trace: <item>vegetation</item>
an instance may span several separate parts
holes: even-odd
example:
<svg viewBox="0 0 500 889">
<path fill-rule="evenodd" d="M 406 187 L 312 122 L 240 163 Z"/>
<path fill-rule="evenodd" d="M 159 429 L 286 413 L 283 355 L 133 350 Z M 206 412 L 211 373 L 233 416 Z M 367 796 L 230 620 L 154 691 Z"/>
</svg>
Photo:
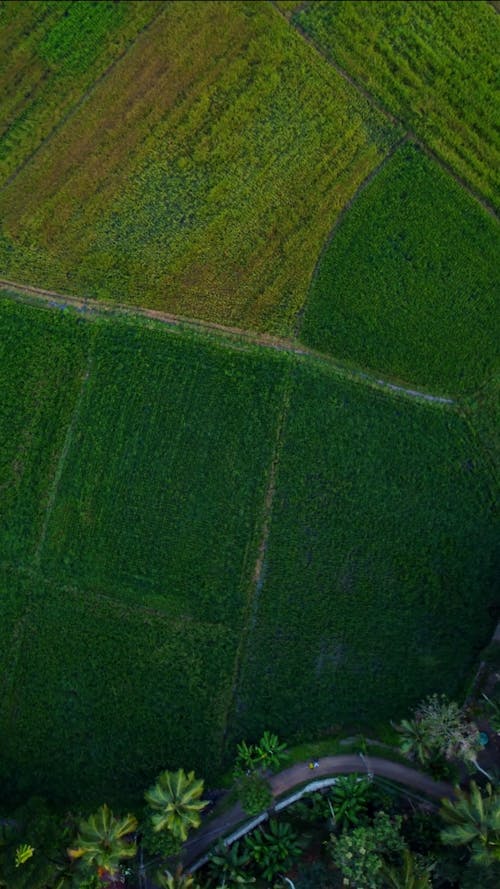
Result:
<svg viewBox="0 0 500 889">
<path fill-rule="evenodd" d="M 476 725 L 468 719 L 456 702 L 447 700 L 445 695 L 434 694 L 421 703 L 415 712 L 415 720 L 402 720 L 401 725 L 397 727 L 401 734 L 401 748 L 405 754 L 425 765 L 430 765 L 432 761 L 440 758 L 450 761 L 461 761 L 468 765 L 472 765 L 481 770 L 476 759 L 482 748 L 479 731 Z"/>
<path fill-rule="evenodd" d="M 287 870 L 295 859 L 299 856 L 301 849 L 298 837 L 290 825 L 285 822 L 272 819 L 267 830 L 260 828 L 248 835 L 245 842 L 251 858 L 255 863 L 259 872 L 265 879 L 270 881 L 280 873 Z"/>
<path fill-rule="evenodd" d="M 365 730 L 372 720 L 390 719 L 433 691 L 439 675 L 440 691 L 456 695 L 473 663 L 475 654 L 494 627 L 487 608 L 493 600 L 495 533 L 488 470 L 480 461 L 466 425 L 455 412 L 380 395 L 366 387 L 342 381 L 326 367 L 309 365 L 294 369 L 289 411 L 284 429 L 266 559 L 255 621 L 249 634 L 235 712 L 236 737 L 255 737 L 265 724 L 291 740 L 306 726 L 309 733 L 347 729 Z"/>
<path fill-rule="evenodd" d="M 208 805 L 207 801 L 201 800 L 204 784 L 202 780 L 195 779 L 194 772 L 185 773 L 183 769 L 179 769 L 176 773 L 165 771 L 159 775 L 155 784 L 145 794 L 145 799 L 153 811 L 152 818 L 153 828 L 155 832 L 168 830 L 177 839 L 183 842 L 187 839 L 188 831 L 199 826 L 201 822 L 200 812 Z"/>
<path fill-rule="evenodd" d="M 496 365 L 500 335 L 499 314 L 496 310 L 499 282 L 497 257 L 499 246 L 498 226 L 466 192 L 414 146 L 407 144 L 398 150 L 354 204 L 337 229 L 320 262 L 306 306 L 301 335 L 307 344 L 387 375 L 392 375 L 441 393 L 473 392 L 489 379 Z"/>
<path fill-rule="evenodd" d="M 113 4 L 100 17 L 89 13 L 87 3 L 57 5 L 83 8 L 65 17 L 57 15 L 49 53 L 66 58 L 87 38 L 86 29 L 101 28 L 99 40 L 106 40 L 106 15 L 115 21 L 141 18 L 152 24 L 64 120 L 48 140 L 34 153 L 38 137 L 26 151 L 32 155 L 0 196 L 0 263 L 4 276 L 68 292 L 166 309 L 178 313 L 256 328 L 289 329 L 305 295 L 315 259 L 334 219 L 398 136 L 398 132 L 300 38 L 269 3 L 223 3 L 148 4 Z M 22 86 L 31 91 L 30 70 L 37 84 L 39 71 L 27 63 Z M 5 35 L 14 27 L 9 20 L 17 4 L 4 5 Z M 46 115 L 51 116 L 58 93 L 56 87 Z M 37 3 L 38 17 L 42 18 L 47 4 Z M 36 28 L 31 39 L 37 45 Z"/>
<path fill-rule="evenodd" d="M 51 0 L 47 2 L 3 3 L 0 9 L 0 42 L 2 62 L 0 69 L 1 121 L 0 140 L 0 185 L 4 184 L 26 164 L 43 143 L 51 138 L 95 86 L 108 68 L 123 55 L 145 27 L 150 23 L 161 7 L 159 2 L 113 2 L 102 0 L 98 3 L 85 0 L 74 3 L 69 0 Z"/>
<path fill-rule="evenodd" d="M 498 96 L 495 90 L 495 56 L 500 34 L 500 24 L 492 5 L 487 2 L 462 3 L 458 0 L 435 2 L 431 0 L 357 0 L 334 0 L 330 2 L 308 3 L 293 19 L 329 57 L 342 66 L 360 84 L 365 87 L 433 149 L 453 170 L 494 204 L 500 205 L 497 174 L 500 162 L 500 150 L 495 131 L 495 120 L 498 116 Z"/>
<path fill-rule="evenodd" d="M 330 849 L 333 861 L 343 874 L 345 886 L 351 886 L 357 889 L 378 889 L 384 885 L 383 870 L 386 857 L 393 857 L 404 850 L 404 843 L 400 835 L 401 819 L 399 815 L 392 820 L 386 813 L 381 811 L 376 814 L 372 825 L 355 827 L 352 831 L 330 836 Z"/>
<path fill-rule="evenodd" d="M 238 797 L 245 813 L 249 815 L 256 815 L 267 809 L 271 804 L 273 798 L 271 789 L 268 780 L 257 774 L 249 774 L 241 777 L 238 782 Z"/>
<path fill-rule="evenodd" d="M 473 780 L 470 786 L 470 794 L 457 789 L 458 801 L 443 800 L 441 814 L 444 821 L 449 825 L 441 833 L 441 839 L 446 844 L 461 846 L 466 845 L 470 846 L 474 863 L 487 866 L 496 862 L 500 862 L 500 793 L 488 783 L 484 794 Z"/>
<path fill-rule="evenodd" d="M 331 806 L 335 824 L 341 827 L 345 825 L 358 825 L 366 811 L 367 803 L 370 793 L 370 784 L 366 778 L 361 778 L 356 774 L 339 777 L 330 794 Z"/>
<path fill-rule="evenodd" d="M 123 859 L 133 858 L 137 851 L 136 845 L 131 836 L 135 832 L 138 825 L 137 819 L 132 814 L 120 819 L 116 818 L 105 803 L 97 812 L 79 825 L 79 831 L 76 841 L 76 847 L 68 850 L 68 854 L 72 860 L 80 860 L 88 870 L 94 870 L 99 876 L 116 874 Z"/>
<path fill-rule="evenodd" d="M 279 767 L 285 751 L 274 730 L 293 738 L 303 725 L 309 733 L 354 722 L 358 729 L 407 709 L 434 688 L 438 670 L 443 691 L 454 692 L 490 630 L 490 562 L 495 537 L 487 475 L 462 420 L 452 411 L 410 403 L 340 379 L 325 365 L 254 348 L 232 349 L 204 336 L 175 332 L 154 324 L 40 310 L 3 301 L 1 305 L 4 390 L 14 421 L 2 429 L 6 497 L 2 501 L 2 616 L 0 631 L 5 667 L 0 719 L 3 753 L 0 770 L 6 794 L 15 801 L 27 792 L 99 806 L 104 792 L 112 806 L 131 806 L 161 767 L 177 768 L 179 751 L 210 781 L 222 772 L 224 730 L 229 739 L 258 738 L 267 725 L 273 730 L 245 747 L 256 768 Z M 248 611 L 269 471 L 287 377 L 290 385 L 290 405 L 277 467 L 275 500 L 257 611 Z M 231 711 L 233 675 L 239 657 L 238 710 Z M 16 422 L 16 389 L 23 413 Z M 47 341 L 53 348 L 52 363 L 46 357 Z M 250 805 L 262 807 L 262 791 Z"/>
</svg>

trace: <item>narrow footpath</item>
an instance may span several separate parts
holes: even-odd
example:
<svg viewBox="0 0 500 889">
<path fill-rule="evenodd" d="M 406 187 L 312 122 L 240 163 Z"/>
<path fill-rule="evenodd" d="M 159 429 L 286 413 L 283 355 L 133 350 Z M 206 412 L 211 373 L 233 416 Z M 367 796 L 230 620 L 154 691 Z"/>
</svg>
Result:
<svg viewBox="0 0 500 889">
<path fill-rule="evenodd" d="M 446 782 L 436 781 L 427 775 L 403 764 L 377 757 L 363 756 L 356 754 L 344 754 L 325 757 L 319 760 L 319 766 L 312 771 L 309 766 L 309 761 L 298 763 L 270 777 L 270 784 L 275 801 L 284 794 L 298 789 L 312 780 L 354 773 L 369 773 L 395 782 L 405 787 L 418 792 L 436 801 L 454 796 L 454 787 Z M 238 804 L 200 828 L 183 846 L 182 860 L 184 868 L 188 869 L 196 863 L 220 837 L 228 835 L 239 825 L 252 820 Z"/>
<path fill-rule="evenodd" d="M 8 298 L 40 305 L 52 310 L 72 308 L 88 317 L 97 316 L 112 316 L 139 317 L 153 320 L 174 328 L 182 328 L 200 332 L 210 333 L 225 337 L 226 343 L 233 341 L 237 346 L 242 343 L 290 353 L 327 364 L 339 375 L 383 390 L 395 392 L 408 398 L 443 405 L 452 405 L 456 403 L 452 398 L 432 394 L 404 386 L 398 382 L 377 378 L 376 374 L 344 365 L 332 356 L 309 348 L 295 340 L 221 324 L 146 308 L 79 297 L 0 278 L 0 296 L 3 291 Z"/>
</svg>

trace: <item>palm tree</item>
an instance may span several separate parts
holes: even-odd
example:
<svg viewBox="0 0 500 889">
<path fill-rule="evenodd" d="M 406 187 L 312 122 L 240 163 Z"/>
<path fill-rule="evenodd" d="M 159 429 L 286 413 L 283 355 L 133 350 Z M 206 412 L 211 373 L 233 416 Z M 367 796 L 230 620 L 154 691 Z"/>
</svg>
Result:
<svg viewBox="0 0 500 889">
<path fill-rule="evenodd" d="M 427 728 L 424 720 L 412 720 L 402 719 L 400 725 L 394 726 L 401 735 L 400 746 L 403 753 L 412 759 L 417 759 L 420 763 L 425 764 L 432 758 L 434 751 L 430 742 Z"/>
<path fill-rule="evenodd" d="M 173 875 L 169 870 L 164 873 L 158 871 L 155 879 L 160 889 L 199 889 L 199 884 L 195 883 L 195 878 L 190 874 L 184 874 L 180 865 Z"/>
<path fill-rule="evenodd" d="M 134 857 L 137 851 L 136 844 L 130 840 L 130 835 L 136 831 L 138 824 L 137 819 L 130 814 L 120 820 L 116 818 L 105 803 L 96 813 L 90 816 L 88 820 L 80 822 L 76 848 L 68 850 L 68 854 L 72 860 L 81 859 L 82 863 L 96 869 L 102 875 L 107 874 L 112 875 L 117 872 L 121 860 Z"/>
<path fill-rule="evenodd" d="M 239 886 L 245 886 L 255 882 L 255 878 L 247 873 L 246 868 L 250 860 L 250 856 L 247 850 L 241 851 L 239 841 L 237 841 L 230 846 L 226 846 L 221 840 L 217 845 L 210 855 L 210 872 L 214 879 L 220 881 L 219 885 L 228 887 Z"/>
<path fill-rule="evenodd" d="M 156 812 L 152 817 L 153 831 L 170 830 L 173 836 L 184 842 L 187 838 L 188 832 L 191 828 L 197 827 L 201 824 L 200 811 L 208 805 L 207 801 L 200 800 L 204 785 L 203 780 L 195 778 L 194 771 L 186 775 L 182 768 L 175 772 L 165 771 L 158 776 L 156 784 L 145 793 L 145 799 Z"/>
<path fill-rule="evenodd" d="M 428 873 L 418 874 L 415 859 L 409 850 L 405 849 L 403 852 L 403 864 L 402 868 L 398 868 L 390 867 L 386 864 L 383 865 L 381 872 L 385 881 L 386 886 L 390 889 L 431 889 L 432 884 Z"/>
<path fill-rule="evenodd" d="M 359 824 L 360 816 L 366 809 L 370 790 L 370 786 L 366 778 L 361 778 L 355 774 L 339 777 L 330 794 L 333 810 L 333 815 L 335 823 L 339 825 L 346 824 L 355 825 Z"/>
<path fill-rule="evenodd" d="M 277 735 L 266 730 L 263 735 L 257 746 L 257 751 L 260 757 L 263 766 L 276 770 L 280 767 L 281 763 L 287 758 L 286 749 L 286 743 L 280 743 Z"/>
<path fill-rule="evenodd" d="M 269 881 L 274 879 L 279 873 L 288 869 L 294 859 L 298 857 L 301 851 L 301 847 L 296 833 L 288 823 L 272 820 L 269 824 L 269 830 L 265 831 L 261 828 L 248 835 L 245 842 L 248 852 L 259 869 L 262 876 Z"/>
<path fill-rule="evenodd" d="M 450 826 L 441 831 L 441 839 L 445 844 L 470 846 L 472 853 L 471 860 L 478 864 L 489 864 L 500 861 L 500 794 L 492 789 L 491 784 L 487 785 L 485 795 L 483 795 L 475 782 L 471 780 L 470 789 L 470 795 L 460 790 L 456 790 L 457 801 L 453 802 L 446 799 L 442 801 L 441 816 Z"/>
</svg>

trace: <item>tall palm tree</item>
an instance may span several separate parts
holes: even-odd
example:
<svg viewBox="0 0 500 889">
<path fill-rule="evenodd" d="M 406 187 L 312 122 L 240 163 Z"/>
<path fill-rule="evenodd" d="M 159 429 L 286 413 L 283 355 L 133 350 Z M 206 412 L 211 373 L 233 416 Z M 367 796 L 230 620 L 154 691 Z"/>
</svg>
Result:
<svg viewBox="0 0 500 889">
<path fill-rule="evenodd" d="M 409 850 L 405 849 L 403 852 L 403 864 L 402 868 L 390 867 L 384 863 L 381 873 L 384 878 L 386 886 L 390 889 L 431 889 L 432 884 L 428 873 L 420 874 L 417 871 L 415 859 Z"/>
<path fill-rule="evenodd" d="M 187 839 L 188 831 L 192 828 L 197 827 L 201 824 L 200 811 L 208 805 L 207 801 L 200 800 L 204 785 L 203 780 L 195 778 L 194 771 L 186 775 L 182 768 L 175 772 L 165 771 L 158 776 L 156 784 L 145 793 L 145 799 L 155 812 L 152 816 L 153 831 L 169 830 L 177 838 L 183 842 Z"/>
<path fill-rule="evenodd" d="M 441 839 L 445 844 L 470 846 L 472 853 L 472 861 L 478 864 L 489 864 L 500 861 L 500 794 L 488 784 L 484 796 L 475 782 L 471 780 L 470 789 L 470 795 L 460 790 L 455 791 L 458 798 L 456 803 L 446 799 L 442 801 L 441 816 L 450 826 L 441 831 Z"/>
<path fill-rule="evenodd" d="M 135 856 L 137 849 L 135 842 L 130 840 L 130 835 L 136 831 L 138 824 L 137 819 L 130 814 L 121 819 L 116 818 L 105 803 L 98 811 L 87 819 L 80 822 L 76 848 L 68 849 L 68 854 L 72 860 L 80 859 L 85 864 L 96 870 L 102 875 L 107 874 L 112 875 L 117 872 L 121 860 L 131 858 Z"/>
</svg>

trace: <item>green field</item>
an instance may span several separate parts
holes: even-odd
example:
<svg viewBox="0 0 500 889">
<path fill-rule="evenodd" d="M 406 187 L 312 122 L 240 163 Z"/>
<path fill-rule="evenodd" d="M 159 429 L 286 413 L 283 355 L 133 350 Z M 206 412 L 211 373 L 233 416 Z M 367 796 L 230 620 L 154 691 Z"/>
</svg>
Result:
<svg viewBox="0 0 500 889">
<path fill-rule="evenodd" d="M 301 337 L 308 345 L 384 374 L 395 376 L 438 392 L 476 391 L 498 368 L 498 344 L 500 340 L 500 278 L 497 265 L 500 243 L 497 224 L 463 189 L 415 147 L 409 144 L 400 147 L 345 215 L 324 253 L 312 282 L 302 324 Z"/>
<path fill-rule="evenodd" d="M 0 95 L 1 118 L 0 133 L 0 187 L 21 168 L 87 96 L 101 76 L 129 47 L 143 28 L 149 24 L 162 6 L 156 0 L 123 2 L 104 0 L 97 2 L 58 0 L 54 2 L 31 2 L 1 2 L 0 7 Z"/>
<path fill-rule="evenodd" d="M 247 2 L 178 2 L 158 5 L 159 14 L 67 119 L 60 120 L 56 86 L 46 81 L 52 105 L 39 97 L 54 126 L 43 143 L 0 194 L 0 267 L 4 277 L 71 293 L 147 305 L 186 315 L 256 328 L 288 331 L 305 296 L 316 257 L 335 218 L 400 134 L 317 54 L 270 4 Z M 112 36 L 103 26 L 109 17 L 121 44 L 138 16 L 152 17 L 157 5 L 105 4 L 102 16 L 89 15 L 95 4 L 77 3 L 66 18 L 49 6 L 44 46 L 51 46 L 49 71 L 60 68 L 64 83 L 85 86 L 83 61 L 75 53 L 79 18 L 85 19 L 103 53 Z M 9 53 L 10 31 L 19 17 L 39 17 L 46 4 L 36 4 L 25 13 L 16 11 L 25 4 L 8 4 L 3 12 L 7 27 L 0 34 L 0 51 Z M 31 62 L 39 31 L 32 29 L 24 77 L 33 72 L 37 82 L 23 87 L 33 92 L 38 83 L 38 68 Z M 0 111 L 15 130 L 18 119 L 7 95 Z M 33 154 L 41 139 L 28 129 L 24 154 Z M 80 37 L 87 32 L 80 21 Z"/>
<path fill-rule="evenodd" d="M 370 725 L 398 715 L 421 695 L 437 688 L 455 694 L 491 629 L 489 584 L 494 540 L 489 474 L 456 410 L 422 404 L 344 379 L 329 363 L 133 318 L 41 308 L 0 300 L 3 386 L 10 419 L 2 428 L 4 499 L 0 541 L 2 691 L 0 710 L 1 778 L 7 796 L 41 793 L 57 800 L 91 806 L 104 799 L 131 805 L 160 768 L 185 765 L 215 783 L 242 732 L 252 738 L 268 726 L 294 737 L 336 726 Z M 263 577 L 254 582 L 272 463 L 277 454 L 277 482 Z M 276 452 L 281 415 L 287 416 L 282 447 Z M 14 410 L 16 390 L 21 396 L 18 418 Z"/>
<path fill-rule="evenodd" d="M 326 731 L 370 730 L 375 720 L 397 719 L 435 688 L 458 696 L 492 623 L 486 608 L 495 602 L 495 557 L 496 537 L 488 475 L 464 423 L 454 412 L 394 399 L 352 383 L 343 382 L 327 370 L 302 367 L 296 369 L 278 474 L 275 500 L 262 585 L 249 636 L 235 714 L 236 736 L 256 738 L 262 725 L 269 725 L 285 737 L 306 737 Z"/>
<path fill-rule="evenodd" d="M 87 365 L 90 327 L 86 324 L 79 324 L 59 313 L 46 314 L 27 310 L 3 299 L 0 305 L 0 386 L 2 400 L 0 430 L 0 557 L 30 563 L 35 559 L 44 526 L 45 516 L 59 456 L 64 444 L 66 432 Z"/>
<path fill-rule="evenodd" d="M 360 85 L 368 89 L 386 108 L 400 119 L 461 177 L 496 207 L 500 206 L 499 173 L 500 165 L 500 144 L 496 127 L 500 112 L 496 61 L 500 36 L 500 22 L 493 6 L 486 1 L 436 0 L 329 0 L 307 4 L 293 19 L 327 56 L 343 67 Z"/>
</svg>

